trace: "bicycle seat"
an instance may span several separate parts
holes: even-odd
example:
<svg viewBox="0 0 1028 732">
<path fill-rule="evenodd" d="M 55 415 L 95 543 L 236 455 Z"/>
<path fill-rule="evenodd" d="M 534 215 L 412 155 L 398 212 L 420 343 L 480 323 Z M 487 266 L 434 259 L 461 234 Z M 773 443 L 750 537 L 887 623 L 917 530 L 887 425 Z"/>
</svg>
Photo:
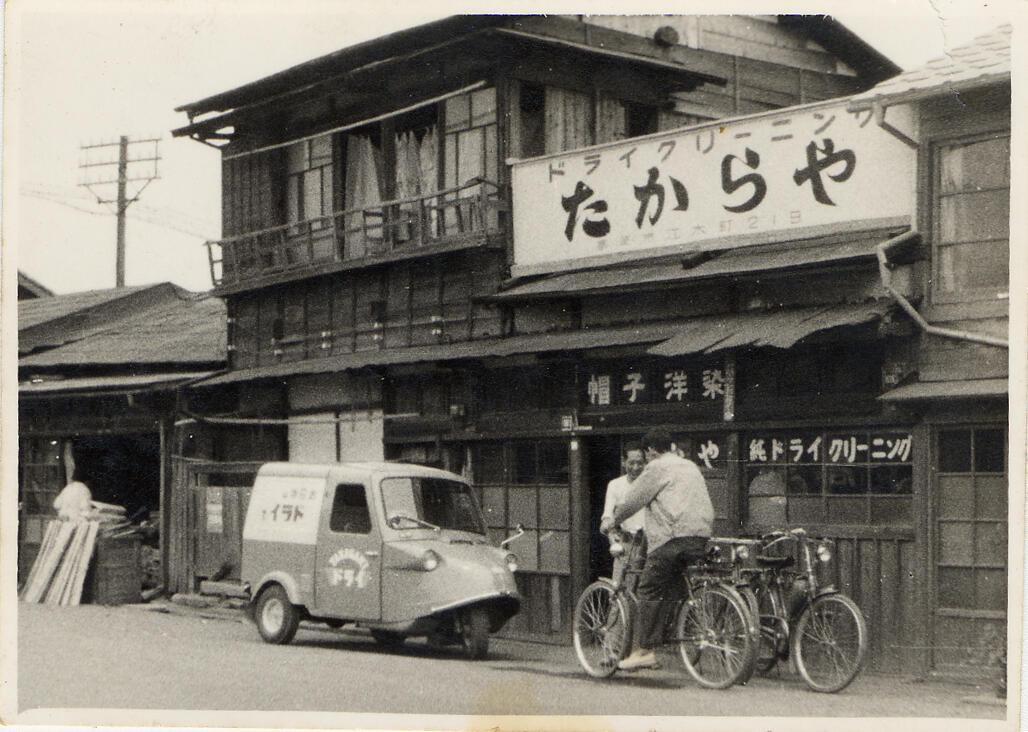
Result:
<svg viewBox="0 0 1028 732">
<path fill-rule="evenodd" d="M 786 567 L 794 563 L 794 558 L 790 556 L 781 557 L 761 555 L 757 555 L 756 559 L 760 566 L 778 569 Z"/>
</svg>

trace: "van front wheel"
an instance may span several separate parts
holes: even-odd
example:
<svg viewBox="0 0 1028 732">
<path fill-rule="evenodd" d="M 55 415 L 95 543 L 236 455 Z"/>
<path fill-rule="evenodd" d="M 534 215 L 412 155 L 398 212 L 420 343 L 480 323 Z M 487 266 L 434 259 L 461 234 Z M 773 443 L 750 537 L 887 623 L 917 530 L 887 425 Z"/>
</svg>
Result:
<svg viewBox="0 0 1028 732">
<path fill-rule="evenodd" d="M 489 636 L 489 615 L 486 608 L 480 606 L 467 608 L 462 611 L 459 618 L 460 628 L 460 636 L 465 650 L 470 658 L 477 660 L 485 658 L 488 652 Z"/>
<path fill-rule="evenodd" d="M 296 633 L 299 621 L 299 613 L 294 605 L 290 601 L 283 587 L 276 584 L 268 587 L 260 595 L 257 602 L 255 617 L 259 633 L 265 642 L 276 644 L 287 644 L 292 640 Z"/>
</svg>

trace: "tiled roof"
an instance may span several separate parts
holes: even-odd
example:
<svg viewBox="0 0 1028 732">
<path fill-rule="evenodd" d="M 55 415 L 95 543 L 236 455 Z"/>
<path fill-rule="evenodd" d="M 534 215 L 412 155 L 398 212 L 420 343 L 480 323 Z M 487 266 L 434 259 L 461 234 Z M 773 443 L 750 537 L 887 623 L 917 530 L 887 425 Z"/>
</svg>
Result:
<svg viewBox="0 0 1028 732">
<path fill-rule="evenodd" d="M 874 101 L 881 100 L 891 103 L 904 102 L 1004 81 L 1010 78 L 1011 66 L 1012 24 L 1004 24 L 992 31 L 976 38 L 970 44 L 955 48 L 942 57 L 931 60 L 920 68 L 905 72 L 877 85 L 867 92 L 854 97 L 849 105 L 851 109 L 869 108 Z"/>
<path fill-rule="evenodd" d="M 197 297 L 185 296 L 111 323 L 109 327 L 93 331 L 64 345 L 20 358 L 18 367 L 41 366 L 67 366 L 133 364 L 210 364 L 224 361 L 226 356 L 226 312 L 224 302 L 217 298 L 206 296 Z"/>
</svg>

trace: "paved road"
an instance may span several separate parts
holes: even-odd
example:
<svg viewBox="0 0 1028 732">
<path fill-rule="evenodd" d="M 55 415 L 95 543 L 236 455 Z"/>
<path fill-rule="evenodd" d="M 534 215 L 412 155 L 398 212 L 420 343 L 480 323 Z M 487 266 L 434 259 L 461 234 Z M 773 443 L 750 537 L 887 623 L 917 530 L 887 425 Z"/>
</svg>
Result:
<svg viewBox="0 0 1028 732">
<path fill-rule="evenodd" d="M 494 640 L 489 659 L 476 662 L 411 641 L 398 650 L 382 651 L 368 636 L 302 625 L 294 643 L 285 647 L 261 643 L 253 626 L 241 620 L 204 618 L 194 613 L 162 613 L 140 607 L 85 606 L 66 608 L 19 604 L 18 708 L 118 708 L 180 710 L 295 710 L 359 713 L 400 713 L 486 716 L 505 715 L 626 715 L 758 717 L 761 729 L 772 729 L 774 716 L 953 717 L 1003 719 L 1004 707 L 965 701 L 988 690 L 957 684 L 912 681 L 864 673 L 841 695 L 809 693 L 796 676 L 754 680 L 748 686 L 721 691 L 703 690 L 690 681 L 669 656 L 661 670 L 622 674 L 603 682 L 583 676 L 569 648 Z M 82 722 L 93 717 L 79 712 Z"/>
</svg>

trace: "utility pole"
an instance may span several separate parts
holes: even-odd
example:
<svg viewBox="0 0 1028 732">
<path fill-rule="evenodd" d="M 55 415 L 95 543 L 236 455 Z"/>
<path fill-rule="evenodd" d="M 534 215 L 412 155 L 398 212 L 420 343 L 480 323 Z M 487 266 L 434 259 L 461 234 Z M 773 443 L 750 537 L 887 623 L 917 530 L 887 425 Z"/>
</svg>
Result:
<svg viewBox="0 0 1028 732">
<path fill-rule="evenodd" d="M 125 220 L 128 206 L 139 199 L 140 195 L 149 183 L 159 178 L 157 164 L 160 159 L 158 152 L 159 138 L 132 140 L 123 135 L 118 142 L 92 144 L 80 146 L 85 159 L 79 165 L 80 169 L 85 170 L 84 179 L 79 185 L 87 188 L 96 196 L 97 202 L 103 205 L 113 205 L 117 220 L 116 259 L 116 288 L 123 288 L 125 283 Z M 153 144 L 151 156 L 130 158 L 130 145 Z M 92 168 L 108 168 L 117 166 L 117 178 L 103 180 L 103 171 L 95 181 L 90 175 Z M 116 198 L 110 199 L 93 189 L 116 184 Z M 117 160 L 95 159 L 105 157 L 116 145 L 118 149 Z M 132 196 L 128 196 L 128 184 L 134 182 L 143 183 Z"/>
</svg>

